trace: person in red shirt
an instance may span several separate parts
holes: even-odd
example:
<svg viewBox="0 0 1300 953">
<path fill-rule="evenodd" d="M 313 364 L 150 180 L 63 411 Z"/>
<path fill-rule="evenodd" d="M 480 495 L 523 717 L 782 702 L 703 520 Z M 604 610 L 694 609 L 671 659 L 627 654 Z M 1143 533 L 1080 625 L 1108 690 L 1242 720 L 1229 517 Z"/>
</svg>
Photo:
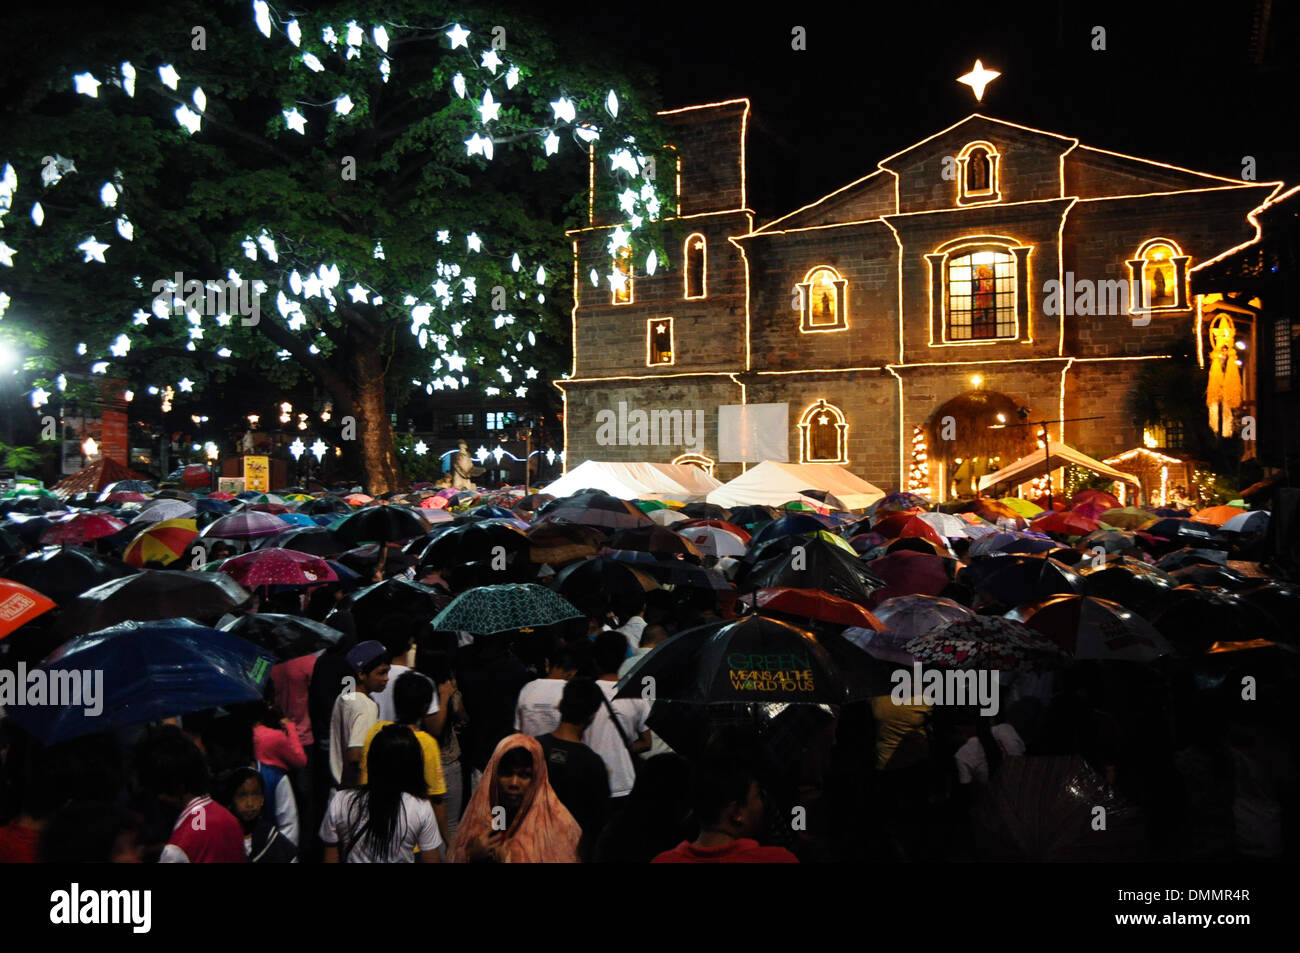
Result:
<svg viewBox="0 0 1300 953">
<path fill-rule="evenodd" d="M 675 848 L 655 856 L 652 863 L 799 863 L 794 854 L 784 848 L 761 846 L 755 838 L 763 826 L 766 805 L 759 783 L 752 768 L 736 757 L 721 756 L 710 759 L 698 767 L 693 782 L 693 800 L 696 817 L 702 829 L 695 842 L 684 841 Z"/>
<path fill-rule="evenodd" d="M 155 795 L 164 806 L 179 810 L 178 818 L 159 859 L 159 863 L 245 863 L 247 859 L 242 829 L 238 820 L 226 809 L 208 796 L 209 774 L 203 754 L 176 726 L 164 726 L 150 736 L 146 736 L 136 754 L 136 764 L 142 786 Z"/>
</svg>

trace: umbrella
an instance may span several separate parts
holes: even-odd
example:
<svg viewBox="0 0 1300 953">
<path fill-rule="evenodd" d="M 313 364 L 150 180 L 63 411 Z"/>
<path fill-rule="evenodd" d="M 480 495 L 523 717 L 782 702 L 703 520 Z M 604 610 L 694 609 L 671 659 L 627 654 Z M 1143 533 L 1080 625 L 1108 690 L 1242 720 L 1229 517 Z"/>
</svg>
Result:
<svg viewBox="0 0 1300 953">
<path fill-rule="evenodd" d="M 479 587 L 461 594 L 431 621 L 431 626 L 437 630 L 463 631 L 474 635 L 485 636 L 527 628 L 539 628 L 583 617 L 582 613 L 555 591 L 533 584 L 511 584 Z"/>
<path fill-rule="evenodd" d="M 53 524 L 42 533 L 41 542 L 47 545 L 70 544 L 79 544 L 114 535 L 124 529 L 128 525 L 124 521 L 108 515 L 95 513 L 77 514 L 68 520 Z"/>
<path fill-rule="evenodd" d="M 555 521 L 530 527 L 526 534 L 529 541 L 529 558 L 532 563 L 559 565 L 595 555 L 605 544 L 604 534 L 597 528 L 559 521 Z"/>
<path fill-rule="evenodd" d="M 1221 530 L 1225 532 L 1242 533 L 1261 533 L 1267 531 L 1270 518 L 1270 511 L 1264 510 L 1257 510 L 1237 514 L 1222 524 Z"/>
<path fill-rule="evenodd" d="M 209 513 L 226 514 L 232 512 L 233 507 L 227 500 L 219 499 L 215 494 L 211 496 L 194 500 L 191 505 L 197 513 Z"/>
<path fill-rule="evenodd" d="M 817 489 L 805 489 L 799 491 L 799 496 L 819 501 L 823 503 L 829 508 L 841 510 L 846 510 L 850 509 L 837 497 L 828 491 Z"/>
<path fill-rule="evenodd" d="M 130 621 L 74 638 L 53 652 L 39 667 L 48 684 L 82 687 L 81 704 L 11 706 L 5 714 L 49 746 L 84 735 L 109 731 L 162 718 L 261 699 L 273 660 L 262 650 L 239 637 L 183 619 L 144 622 Z M 88 673 L 94 673 L 94 688 L 86 693 Z"/>
<path fill-rule="evenodd" d="M 586 525 L 618 529 L 656 525 L 632 503 L 601 492 L 592 492 L 559 499 L 546 504 L 536 511 L 535 523 L 562 520 Z"/>
<path fill-rule="evenodd" d="M 1011 510 L 1017 515 L 1029 519 L 1044 512 L 1043 508 L 1030 501 L 1015 497 L 1004 497 L 996 501 Z"/>
<path fill-rule="evenodd" d="M 339 541 L 347 545 L 358 545 L 368 542 L 381 542 L 400 541 L 423 535 L 427 530 L 426 525 L 410 511 L 394 506 L 379 505 L 366 507 L 344 518 L 340 523 L 332 527 Z"/>
<path fill-rule="evenodd" d="M 663 527 L 652 524 L 648 526 L 623 529 L 616 532 L 610 543 L 612 548 L 647 552 L 662 558 L 682 558 L 698 564 L 701 560 L 701 555 L 698 549 L 686 538 Z"/>
<path fill-rule="evenodd" d="M 917 515 L 916 519 L 930 526 L 943 537 L 950 538 L 968 538 L 967 528 L 969 524 L 954 514 L 937 513 L 922 513 Z"/>
<path fill-rule="evenodd" d="M 37 590 L 11 580 L 0 578 L 0 638 L 5 637 L 28 622 L 55 607 L 55 602 Z"/>
<path fill-rule="evenodd" d="M 894 635 L 905 641 L 918 637 L 946 623 L 974 615 L 972 610 L 948 598 L 925 595 L 907 595 L 891 598 L 880 603 L 875 610 L 875 617 Z M 912 660 L 909 655 L 906 660 L 909 665 Z M 868 646 L 867 651 L 876 655 Z"/>
<path fill-rule="evenodd" d="M 123 555 L 123 561 L 131 566 L 142 568 L 148 563 L 157 561 L 167 565 L 183 557 L 199 535 L 196 522 L 192 519 L 166 519 L 153 524 L 136 536 L 128 545 Z"/>
<path fill-rule="evenodd" d="M 1123 529 L 1136 529 L 1154 520 L 1154 515 L 1149 511 L 1133 507 L 1111 508 L 1104 513 L 1104 520 L 1108 525 Z"/>
<path fill-rule="evenodd" d="M 1239 592 L 1239 597 L 1248 604 L 1262 610 L 1278 624 L 1278 639 L 1294 646 L 1300 641 L 1300 634 L 1294 626 L 1294 620 L 1300 617 L 1300 588 L 1280 582 L 1271 581 L 1251 589 Z"/>
<path fill-rule="evenodd" d="M 1163 600 L 1164 595 L 1178 585 L 1172 577 L 1151 564 L 1124 556 L 1110 556 L 1103 564 L 1096 566 L 1087 565 L 1080 569 L 1084 594 L 1118 603 L 1128 608 L 1146 615 Z"/>
<path fill-rule="evenodd" d="M 1070 501 L 1071 508 L 1084 504 L 1090 504 L 1103 509 L 1119 508 L 1120 504 L 1119 500 L 1112 494 L 1098 489 L 1084 489 L 1074 494 Z"/>
<path fill-rule="evenodd" d="M 698 525 L 686 527 L 679 524 L 675 530 L 691 543 L 702 555 L 715 557 L 740 556 L 746 552 L 745 540 L 734 533 L 716 526 Z"/>
<path fill-rule="evenodd" d="M 363 493 L 354 493 L 343 496 L 342 501 L 354 507 L 362 507 L 370 503 L 374 502 L 374 497 Z"/>
<path fill-rule="evenodd" d="M 889 513 L 876 521 L 873 527 L 874 531 L 888 538 L 915 537 L 927 539 L 940 545 L 947 545 L 944 537 L 916 513 Z"/>
<path fill-rule="evenodd" d="M 137 570 L 122 562 L 75 547 L 46 548 L 28 555 L 6 571 L 8 578 L 42 592 L 62 607 L 82 593 L 110 580 L 118 579 L 136 574 Z"/>
<path fill-rule="evenodd" d="M 360 632 L 378 624 L 385 616 L 392 614 L 429 618 L 440 608 L 444 600 L 443 595 L 436 588 L 395 576 L 357 590 L 340 602 L 339 609 L 348 611 L 353 617 Z"/>
<path fill-rule="evenodd" d="M 118 491 L 101 498 L 101 502 L 111 506 L 132 503 L 144 503 L 149 501 L 150 497 L 144 493 L 135 491 Z"/>
<path fill-rule="evenodd" d="M 238 636 L 270 652 L 280 661 L 285 661 L 322 650 L 338 643 L 345 635 L 338 630 L 317 621 L 297 616 L 272 613 L 257 613 L 240 616 L 220 626 L 221 630 Z"/>
<path fill-rule="evenodd" d="M 1118 530 L 1098 530 L 1080 539 L 1076 545 L 1083 550 L 1094 550 L 1099 548 L 1110 554 L 1135 553 L 1140 552 L 1134 532 Z"/>
<path fill-rule="evenodd" d="M 11 532 L 6 528 L 0 527 L 0 557 L 12 556 L 20 553 L 26 546 L 19 536 Z"/>
<path fill-rule="evenodd" d="M 662 508 L 648 513 L 651 520 L 660 526 L 665 527 L 671 526 L 674 524 L 689 521 L 689 517 L 676 510 L 669 508 Z"/>
<path fill-rule="evenodd" d="M 242 511 L 221 517 L 204 527 L 200 535 L 205 538 L 239 540 L 246 540 L 278 534 L 285 530 L 286 524 L 271 514 Z"/>
<path fill-rule="evenodd" d="M 924 497 L 914 493 L 906 492 L 897 492 L 888 494 L 868 507 L 864 512 L 869 516 L 873 516 L 893 511 L 916 510 L 923 510 L 931 507 L 931 502 Z"/>
<path fill-rule="evenodd" d="M 313 524 L 309 526 L 286 528 L 274 535 L 260 538 L 257 542 L 258 549 L 287 549 L 322 557 L 338 555 L 344 548 L 332 531 L 327 528 Z"/>
<path fill-rule="evenodd" d="M 620 680 L 615 697 L 639 697 L 646 677 L 654 679 L 656 699 L 698 704 L 760 703 L 765 704 L 844 704 L 854 699 L 847 673 L 811 631 L 760 615 L 752 615 L 679 633 L 647 652 Z"/>
<path fill-rule="evenodd" d="M 349 513 L 353 509 L 338 496 L 324 496 L 300 504 L 297 511 L 310 515 L 317 515 L 335 513 Z"/>
<path fill-rule="evenodd" d="M 1201 564 L 1192 564 L 1169 572 L 1178 585 L 1192 584 L 1197 586 L 1236 590 L 1254 587 L 1258 581 L 1226 567 Z"/>
<path fill-rule="evenodd" d="M 201 622 L 215 622 L 224 615 L 245 608 L 251 601 L 251 594 L 227 575 L 211 572 L 157 570 L 143 572 L 107 582 L 88 590 L 67 605 L 59 621 L 58 632 L 71 635 L 94 631 L 120 622 L 185 617 Z"/>
<path fill-rule="evenodd" d="M 1078 514 L 1067 511 L 1052 511 L 1032 520 L 1030 526 L 1037 532 L 1068 536 L 1081 536 L 1089 534 L 1098 529 L 1097 521 Z"/>
<path fill-rule="evenodd" d="M 982 861 L 1009 862 L 1071 862 L 1143 860 L 1144 824 L 1139 812 L 1115 792 L 1080 756 L 1007 758 L 972 811 L 972 826 L 979 857 Z M 1105 810 L 1106 826 L 1099 830 L 1095 825 L 1099 807 Z"/>
<path fill-rule="evenodd" d="M 155 487 L 146 481 L 131 479 L 112 482 L 102 488 L 100 495 L 101 502 L 108 500 L 111 495 L 118 493 L 129 493 L 150 494 L 155 491 Z"/>
<path fill-rule="evenodd" d="M 675 526 L 675 530 L 680 533 L 696 527 L 709 527 L 723 530 L 739 538 L 747 544 L 752 537 L 751 533 L 743 527 L 733 522 L 721 519 L 708 519 L 698 518 Z"/>
<path fill-rule="evenodd" d="M 183 501 L 170 499 L 154 499 L 142 506 L 133 523 L 156 522 L 172 519 L 189 519 L 195 517 L 197 510 L 196 506 Z"/>
<path fill-rule="evenodd" d="M 983 499 L 978 499 L 961 505 L 954 512 L 958 514 L 965 513 L 971 513 L 995 525 L 1003 526 L 1007 528 L 1024 529 L 1027 524 L 1026 519 L 1008 504 L 997 500 Z"/>
<path fill-rule="evenodd" d="M 1265 611 L 1233 594 L 1215 589 L 1202 589 L 1186 585 L 1171 590 L 1165 598 L 1163 606 L 1151 616 L 1151 621 L 1162 634 L 1177 646 L 1198 654 L 1221 642 L 1249 642 L 1256 639 L 1285 640 L 1283 629 Z"/>
<path fill-rule="evenodd" d="M 902 649 L 924 665 L 969 670 L 989 670 L 1038 671 L 1058 667 L 1068 660 L 1064 653 L 1052 642 L 1037 632 L 1016 621 L 995 616 L 976 615 L 946 623 L 906 643 Z"/>
<path fill-rule="evenodd" d="M 1173 653 L 1174 648 L 1152 625 L 1139 615 L 1117 603 L 1088 596 L 1058 595 L 1036 605 L 1008 614 L 1008 618 L 1017 619 L 1055 642 L 1058 646 L 1078 660 L 1116 660 L 1145 662 Z"/>
<path fill-rule="evenodd" d="M 260 549 L 225 560 L 221 565 L 219 571 L 228 575 L 247 589 L 273 585 L 292 586 L 305 586 L 316 585 L 337 580 L 337 576 L 325 561 L 316 556 L 287 549 Z"/>
<path fill-rule="evenodd" d="M 636 607 L 643 601 L 645 592 L 659 588 L 658 582 L 640 566 L 606 557 L 591 557 L 570 564 L 559 570 L 552 582 L 553 588 L 571 602 L 580 606 L 596 595 L 607 596 L 611 605 Z"/>
<path fill-rule="evenodd" d="M 740 600 L 755 609 L 770 613 L 777 613 L 844 626 L 878 629 L 885 628 L 871 612 L 859 605 L 818 590 L 776 587 L 756 591 Z"/>
<path fill-rule="evenodd" d="M 733 523 L 743 527 L 751 527 L 757 524 L 765 523 L 775 520 L 780 514 L 774 508 L 761 505 L 745 505 L 731 509 L 728 520 Z"/>
<path fill-rule="evenodd" d="M 434 510 L 446 510 L 448 503 L 446 498 L 437 496 L 430 496 L 419 501 L 418 505 L 421 509 Z"/>
<path fill-rule="evenodd" d="M 498 505 L 482 504 L 473 507 L 465 512 L 464 516 L 478 519 L 517 519 L 516 515 L 511 509 Z"/>
<path fill-rule="evenodd" d="M 655 500 L 643 500 L 639 499 L 632 502 L 636 507 L 647 514 L 655 510 L 671 508 L 666 502 Z"/>
<path fill-rule="evenodd" d="M 740 591 L 751 591 L 769 587 L 815 588 L 863 605 L 869 605 L 872 592 L 885 586 L 885 581 L 859 559 L 820 540 L 813 539 L 798 544 L 788 552 L 756 563 L 744 577 Z"/>
<path fill-rule="evenodd" d="M 451 526 L 442 531 L 425 546 L 419 556 L 419 565 L 440 568 L 449 568 L 470 562 L 490 560 L 499 555 L 510 556 L 526 549 L 530 543 L 528 537 L 514 526 L 487 520 L 475 520 L 459 525 Z"/>
<path fill-rule="evenodd" d="M 686 503 L 682 509 L 682 513 L 693 519 L 718 520 L 728 520 L 727 512 L 723 507 L 705 502 Z"/>
<path fill-rule="evenodd" d="M 1159 568 L 1168 572 L 1194 565 L 1217 566 L 1227 568 L 1227 553 L 1221 550 L 1208 549 L 1189 546 L 1167 553 L 1158 560 L 1156 564 Z"/>
<path fill-rule="evenodd" d="M 1160 518 L 1143 525 L 1140 529 L 1153 536 L 1180 543 L 1190 543 L 1214 539 L 1215 530 L 1206 523 L 1197 523 L 1189 519 L 1173 518 Z"/>
<path fill-rule="evenodd" d="M 1225 505 L 1221 506 L 1214 506 L 1201 510 L 1191 517 L 1192 522 L 1202 523 L 1213 526 L 1222 526 L 1232 519 L 1249 512 L 1243 508 L 1232 506 Z"/>
<path fill-rule="evenodd" d="M 886 583 L 886 587 L 874 594 L 874 600 L 877 604 L 895 597 L 916 595 L 937 596 L 953 581 L 956 570 L 955 560 L 942 556 L 898 549 L 874 560 L 869 565 Z"/>
<path fill-rule="evenodd" d="M 1062 563 L 1047 557 L 1028 555 L 1002 555 L 978 559 L 967 568 L 976 590 L 1003 603 L 1014 606 L 1034 601 L 1058 593 L 1079 593 L 1083 582 L 1078 574 Z"/>
<path fill-rule="evenodd" d="M 1109 508 L 1096 503 L 1084 502 L 1072 506 L 1069 511 L 1076 516 L 1103 523 Z"/>
</svg>

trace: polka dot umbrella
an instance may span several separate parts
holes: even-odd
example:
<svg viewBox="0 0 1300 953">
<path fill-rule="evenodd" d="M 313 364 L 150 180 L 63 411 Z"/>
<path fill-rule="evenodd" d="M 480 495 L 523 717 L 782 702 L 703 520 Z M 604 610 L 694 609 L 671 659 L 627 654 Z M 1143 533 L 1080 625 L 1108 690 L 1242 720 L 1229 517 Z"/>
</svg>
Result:
<svg viewBox="0 0 1300 953">
<path fill-rule="evenodd" d="M 337 581 L 338 577 L 332 568 L 322 558 L 309 554 L 283 548 L 256 551 L 231 558 L 221 563 L 218 571 L 230 576 L 246 588 L 251 589 L 272 585 L 307 586 Z"/>
</svg>

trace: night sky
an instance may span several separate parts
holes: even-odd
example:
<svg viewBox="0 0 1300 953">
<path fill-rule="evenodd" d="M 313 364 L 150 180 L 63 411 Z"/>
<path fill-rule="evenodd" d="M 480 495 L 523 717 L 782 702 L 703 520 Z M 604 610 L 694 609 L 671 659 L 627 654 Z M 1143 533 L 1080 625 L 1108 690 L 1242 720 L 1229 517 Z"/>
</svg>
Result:
<svg viewBox="0 0 1300 953">
<path fill-rule="evenodd" d="M 1273 3 L 1262 51 L 1252 40 L 1253 25 L 1266 3 L 1234 0 L 1209 8 L 1168 4 L 1069 2 L 790 4 L 788 17 L 769 5 L 724 4 L 704 0 L 683 4 L 626 4 L 560 3 L 547 15 L 558 35 L 569 29 L 604 37 L 604 41 L 657 69 L 665 105 L 678 106 L 748 96 L 753 106 L 750 145 L 750 204 L 766 222 L 874 170 L 877 161 L 975 112 L 1080 138 L 1086 144 L 1232 177 L 1241 175 L 1243 155 L 1257 158 L 1257 180 L 1300 181 L 1300 135 L 1296 130 L 1296 91 L 1300 86 L 1300 5 Z M 956 77 L 969 71 L 976 58 L 1004 74 L 989 86 L 981 105 Z M 791 27 L 807 27 L 807 51 L 791 51 Z M 1106 28 L 1106 51 L 1091 49 L 1094 26 Z"/>
</svg>

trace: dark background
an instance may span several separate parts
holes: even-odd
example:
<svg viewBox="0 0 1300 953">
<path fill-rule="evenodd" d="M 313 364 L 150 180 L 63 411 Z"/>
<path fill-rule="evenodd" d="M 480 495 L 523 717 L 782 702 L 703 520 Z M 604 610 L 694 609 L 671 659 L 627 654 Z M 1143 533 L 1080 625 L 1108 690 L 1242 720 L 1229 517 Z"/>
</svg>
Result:
<svg viewBox="0 0 1300 953">
<path fill-rule="evenodd" d="M 975 112 L 1079 138 L 1082 143 L 1231 177 L 1241 176 L 1243 156 L 1257 158 L 1256 180 L 1300 181 L 1297 91 L 1300 86 L 1300 4 L 1243 0 L 1194 5 L 1169 3 L 1053 2 L 782 4 L 778 7 L 701 0 L 674 5 L 581 2 L 547 5 L 545 17 L 557 35 L 589 36 L 654 68 L 666 107 L 750 97 L 749 203 L 765 222 L 874 171 L 876 162 Z M 970 70 L 976 58 L 1004 74 L 987 87 L 982 104 L 956 78 Z M 807 28 L 807 51 L 791 50 L 791 28 Z M 1106 50 L 1092 50 L 1093 27 L 1105 27 Z"/>
</svg>

